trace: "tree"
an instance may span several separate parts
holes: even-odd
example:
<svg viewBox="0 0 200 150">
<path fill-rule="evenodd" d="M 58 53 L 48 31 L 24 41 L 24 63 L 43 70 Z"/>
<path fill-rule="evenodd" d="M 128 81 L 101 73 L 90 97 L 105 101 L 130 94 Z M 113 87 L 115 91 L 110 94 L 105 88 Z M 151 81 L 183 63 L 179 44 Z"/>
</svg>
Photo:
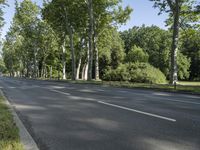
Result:
<svg viewBox="0 0 200 150">
<path fill-rule="evenodd" d="M 98 80 L 99 78 L 99 52 L 97 44 L 99 39 L 99 37 L 104 31 L 105 30 L 110 28 L 111 27 L 117 27 L 117 25 L 127 23 L 125 22 L 129 19 L 130 13 L 134 10 L 128 6 L 127 7 L 123 9 L 120 2 L 122 1 L 118 0 L 110 0 L 112 1 L 104 0 L 94 0 L 92 1 L 93 7 L 93 27 L 94 31 L 93 38 L 93 43 L 95 58 L 95 79 Z"/>
<path fill-rule="evenodd" d="M 134 45 L 130 51 L 128 53 L 126 57 L 126 61 L 130 63 L 133 62 L 148 62 L 148 59 L 149 57 L 147 53 L 143 51 L 143 49 Z"/>
<path fill-rule="evenodd" d="M 189 69 L 190 73 L 190 75 L 189 79 L 192 80 L 200 80 L 200 31 L 198 28 L 197 30 L 193 29 L 187 29 L 180 34 L 182 35 L 181 38 L 182 43 L 181 46 L 181 52 L 191 60 L 191 64 Z"/>
<path fill-rule="evenodd" d="M 195 8 L 199 8 L 200 7 L 195 7 L 193 1 L 191 0 L 151 0 L 149 1 L 154 1 L 154 7 L 156 7 L 160 8 L 160 13 L 164 11 L 169 13 L 170 17 L 172 17 L 173 27 L 172 25 L 173 34 L 172 38 L 171 57 L 171 68 L 170 79 L 170 83 L 172 84 L 176 83 L 178 79 L 177 76 L 178 69 L 177 66 L 177 54 L 179 45 L 179 31 L 181 24 L 180 20 L 181 16 L 185 16 L 187 19 L 187 17 L 189 13 L 189 17 L 191 13 L 194 16 L 196 16 L 199 11 L 199 10 Z M 194 22 L 197 21 L 198 18 L 194 19 L 188 19 L 186 20 Z"/>
<path fill-rule="evenodd" d="M 69 43 L 71 51 L 72 67 L 72 80 L 75 80 L 76 76 L 76 68 L 74 42 L 74 33 L 80 30 L 78 29 L 80 28 L 86 24 L 84 19 L 86 14 L 85 12 L 79 13 L 80 9 L 81 10 L 85 11 L 85 1 L 81 1 L 75 0 L 74 1 L 68 0 L 52 0 L 51 2 L 47 3 L 45 3 L 43 11 L 43 17 L 52 27 L 56 32 L 56 33 L 60 35 L 62 43 L 63 55 L 63 77 L 65 80 L 65 68 L 66 60 L 65 62 L 66 56 L 66 38 L 68 34 L 69 39 Z"/>
<path fill-rule="evenodd" d="M 0 58 L 0 72 L 2 73 L 6 73 L 7 69 L 3 60 L 3 58 Z"/>
<path fill-rule="evenodd" d="M 19 49 L 18 53 L 20 53 L 24 56 L 21 57 L 25 60 L 22 60 L 22 62 L 24 61 L 26 68 L 26 76 L 30 76 L 34 78 L 36 78 L 37 74 L 37 63 L 36 59 L 38 51 L 37 29 L 37 25 L 39 20 L 38 16 L 39 14 L 39 7 L 35 4 L 30 1 L 32 0 L 24 0 L 24 1 L 19 4 L 21 5 L 19 5 L 16 0 L 16 12 L 14 16 L 12 28 L 16 35 L 16 39 L 18 39 L 18 37 L 22 37 L 25 42 L 23 44 L 23 48 L 21 49 Z"/>
<path fill-rule="evenodd" d="M 130 56 L 127 54 L 131 51 L 131 47 L 134 47 L 135 44 L 137 47 L 141 47 L 149 56 L 148 62 L 155 67 L 160 69 L 165 75 L 169 80 L 170 72 L 169 73 L 170 68 L 170 52 L 171 36 L 171 32 L 166 30 L 160 29 L 160 28 L 156 26 L 152 26 L 148 27 L 143 26 L 141 27 L 133 27 L 133 28 L 126 31 L 120 33 L 123 40 L 124 40 L 125 46 L 125 51 L 127 56 Z M 180 40 L 180 52 L 177 54 L 182 56 L 180 58 L 178 55 L 177 63 L 179 70 L 178 71 L 178 75 L 179 79 L 183 79 L 182 74 L 188 75 L 191 71 L 187 69 L 190 63 L 190 62 L 188 58 L 192 58 L 183 52 L 183 46 L 181 45 L 184 45 L 190 41 L 186 42 L 186 37 L 188 36 L 182 36 Z M 188 77 L 184 77 L 185 80 Z M 181 63 L 184 61 L 186 63 Z M 184 69 L 180 69 L 181 68 L 186 68 Z M 184 33 L 185 35 L 185 32 L 181 32 Z"/>
<path fill-rule="evenodd" d="M 0 0 L 0 31 L 1 29 L 4 25 L 4 20 L 3 16 L 4 12 L 3 12 L 2 8 L 6 5 L 5 0 Z M 2 46 L 1 43 L 2 45 L 2 41 L 0 41 L 0 46 Z M 1 37 L 1 32 L 0 35 Z"/>
<path fill-rule="evenodd" d="M 93 59 L 93 41 L 94 25 L 94 14 L 93 10 L 94 12 L 93 3 L 94 5 L 93 0 L 87 0 L 88 9 L 89 21 L 89 26 L 88 30 L 89 30 L 88 34 L 89 44 L 89 55 L 88 59 L 89 63 L 87 64 L 89 64 L 88 69 L 88 80 L 92 80 L 92 75 Z"/>
<path fill-rule="evenodd" d="M 160 27 L 154 26 L 147 27 L 143 25 L 142 27 L 136 27 L 136 26 L 131 29 L 128 30 L 120 33 L 121 37 L 124 41 L 125 45 L 125 51 L 127 56 L 132 47 L 136 46 L 142 48 L 149 56 L 148 62 L 155 67 L 160 69 L 168 78 L 169 74 L 169 59 L 170 51 L 171 35 L 169 31 L 158 28 Z"/>
<path fill-rule="evenodd" d="M 97 44 L 98 38 L 103 31 L 113 25 L 111 24 L 124 23 L 129 17 L 130 12 L 131 13 L 132 9 L 128 7 L 124 9 L 120 6 L 120 0 L 114 0 L 110 1 L 106 0 L 85 0 L 87 1 L 81 0 L 70 1 L 58 0 L 52 0 L 51 2 L 45 3 L 43 11 L 43 18 L 47 20 L 47 21 L 62 38 L 62 35 L 68 36 L 70 40 L 70 44 L 72 63 L 72 76 L 73 76 L 76 64 L 75 61 L 76 60 L 74 55 L 77 53 L 74 51 L 76 43 L 74 40 L 76 35 L 80 39 L 79 42 L 84 38 L 84 43 L 87 48 L 85 65 L 83 70 L 87 71 L 87 75 L 86 79 L 91 80 L 93 77 L 93 67 L 95 66 L 95 79 L 99 79 L 99 54 Z M 80 69 L 80 63 L 77 64 L 77 75 Z M 79 59 L 79 63 L 80 62 L 81 54 Z M 94 64 L 95 61 L 95 65 Z"/>
<path fill-rule="evenodd" d="M 33 3 L 29 0 L 25 0 L 19 4 L 16 1 L 16 12 L 13 19 L 13 22 L 7 35 L 6 36 L 6 40 L 4 43 L 3 51 L 4 61 L 7 67 L 10 71 L 12 75 L 17 73 L 17 75 L 36 78 L 37 77 L 48 77 L 48 71 L 51 72 L 50 75 L 52 78 L 52 67 L 55 66 L 53 62 L 56 61 L 59 56 L 57 55 L 58 47 L 58 37 L 49 25 L 43 20 L 38 17 L 39 13 L 39 9 L 37 5 Z"/>
<path fill-rule="evenodd" d="M 5 0 L 0 0 L 0 28 L 2 28 L 4 24 L 4 20 L 3 15 L 4 14 L 2 8 L 6 5 Z"/>
<path fill-rule="evenodd" d="M 55 68 L 54 62 L 57 57 L 56 54 L 58 51 L 58 38 L 54 31 L 53 30 L 45 20 L 41 20 L 38 24 L 37 29 L 38 50 L 38 54 L 37 56 L 39 73 L 39 77 L 45 77 L 46 75 L 46 71 L 48 66 L 52 69 L 53 65 Z M 50 78 L 52 78 L 52 71 L 50 71 Z"/>
<path fill-rule="evenodd" d="M 190 75 L 190 70 L 189 72 L 191 60 L 186 56 L 179 52 L 177 59 L 178 73 L 178 75 L 179 79 L 184 80 L 188 80 Z"/>
<path fill-rule="evenodd" d="M 124 50 L 124 45 L 123 41 L 120 36 L 121 35 L 117 32 L 116 28 L 106 28 L 98 38 L 97 47 L 99 51 L 99 68 L 100 76 L 101 78 L 104 73 L 104 72 L 107 67 L 111 67 L 113 69 L 117 68 L 121 63 L 123 63 L 125 55 Z"/>
<path fill-rule="evenodd" d="M 11 76 L 15 76 L 15 74 L 19 67 L 19 60 L 16 54 L 17 54 L 16 51 L 16 44 L 14 32 L 11 31 L 7 33 L 5 43 L 4 41 L 2 50 L 3 54 L 2 54 L 5 65 L 8 70 L 8 71 L 10 75 Z"/>
</svg>

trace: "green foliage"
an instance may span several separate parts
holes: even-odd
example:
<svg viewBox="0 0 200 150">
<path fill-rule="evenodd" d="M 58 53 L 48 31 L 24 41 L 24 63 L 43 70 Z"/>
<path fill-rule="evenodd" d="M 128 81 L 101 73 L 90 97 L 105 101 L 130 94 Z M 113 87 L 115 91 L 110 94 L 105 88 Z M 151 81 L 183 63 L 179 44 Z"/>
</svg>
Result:
<svg viewBox="0 0 200 150">
<path fill-rule="evenodd" d="M 179 22 L 181 27 L 184 28 L 196 27 L 200 25 L 199 24 L 198 22 L 200 18 L 200 8 L 198 2 L 198 0 L 182 0 L 177 2 L 179 6 L 178 6 L 180 9 L 180 15 Z M 160 9 L 160 12 L 157 14 L 160 14 L 164 12 L 169 13 L 169 17 L 166 21 L 167 26 L 168 25 L 172 25 L 173 23 L 173 15 L 175 14 L 176 6 L 176 1 L 160 0 L 150 0 L 150 1 L 154 2 L 154 7 Z"/>
<path fill-rule="evenodd" d="M 131 82 L 148 83 L 166 83 L 166 78 L 164 74 L 158 69 L 154 67 L 147 63 L 133 63 L 129 65 L 128 64 L 128 69 L 130 73 L 130 80 Z"/>
<path fill-rule="evenodd" d="M 82 0 L 59 0 L 45 1 L 40 13 L 39 7 L 30 0 L 25 0 L 19 3 L 16 0 L 16 10 L 10 30 L 7 34 L 6 39 L 3 45 L 2 54 L 4 62 L 0 64 L 0 69 L 5 71 L 4 64 L 11 76 L 19 73 L 23 76 L 32 77 L 36 76 L 41 77 L 50 77 L 50 68 L 53 68 L 51 76 L 58 77 L 59 72 L 63 69 L 63 73 L 67 72 L 67 77 L 76 75 L 74 70 L 81 70 L 77 73 L 80 77 L 81 73 L 84 80 L 89 74 L 96 78 L 97 69 L 99 68 L 100 76 L 106 80 L 138 82 L 155 83 L 161 83 L 165 82 L 165 76 L 169 79 L 170 71 L 170 61 L 171 59 L 170 54 L 177 54 L 172 52 L 172 30 L 163 30 L 156 26 L 146 27 L 136 27 L 120 33 L 117 31 L 118 25 L 124 24 L 129 18 L 132 11 L 131 7 L 122 7 L 121 0 L 92 0 L 88 1 Z M 196 29 L 190 29 L 181 31 L 179 46 L 176 42 L 176 48 L 180 47 L 177 60 L 178 66 L 178 75 L 180 80 L 192 79 L 200 79 L 200 37 L 200 32 Z M 198 12 L 192 11 L 199 7 L 195 7 L 194 3 L 189 0 L 183 0 L 181 4 L 180 22 L 184 29 L 190 27 L 188 23 L 193 22 L 199 18 Z M 169 12 L 169 20 L 167 20 L 168 25 L 172 25 L 174 9 L 172 10 L 169 1 L 163 0 L 151 0 L 155 2 L 155 6 L 160 8 L 161 11 Z M 81 61 L 81 64 L 76 63 Z"/>
<path fill-rule="evenodd" d="M 124 46 L 123 43 L 122 39 L 121 39 L 119 34 L 115 28 L 108 28 L 110 29 L 105 29 L 100 36 L 98 41 L 97 46 L 99 50 L 99 59 L 100 73 L 101 77 L 103 73 L 105 68 L 108 66 L 110 66 L 115 69 L 116 69 L 121 62 L 123 62 L 125 55 L 123 47 Z"/>
<path fill-rule="evenodd" d="M 160 27 L 155 26 L 147 27 L 144 26 L 140 27 L 132 27 L 134 28 L 128 30 L 121 33 L 121 36 L 124 41 L 126 54 L 128 54 L 132 47 L 136 46 L 142 48 L 149 56 L 148 62 L 155 67 L 158 68 L 167 76 L 169 75 L 169 64 L 171 44 L 171 36 L 170 32 L 159 28 Z"/>
<path fill-rule="evenodd" d="M 181 53 L 179 53 L 178 56 L 177 60 L 178 64 L 178 75 L 179 79 L 184 80 L 188 80 L 189 78 L 190 73 L 189 70 L 190 66 L 190 62 L 191 62 L 189 58 L 186 57 L 188 56 L 186 56 Z"/>
<path fill-rule="evenodd" d="M 196 27 L 195 26 L 196 23 L 199 24 L 198 22 L 200 18 L 200 16 L 199 5 L 195 5 L 197 4 L 195 0 L 177 0 L 173 1 L 169 0 L 149 0 L 154 2 L 154 7 L 158 7 L 160 10 L 160 15 L 162 12 L 166 12 L 169 13 L 169 17 L 167 21 L 167 25 L 171 25 L 172 31 L 173 31 L 171 53 L 171 60 L 170 79 L 170 83 L 173 84 L 178 81 L 177 73 L 178 75 L 177 64 L 177 55 L 176 55 L 178 51 L 180 39 L 179 36 L 180 28 Z"/>
<path fill-rule="evenodd" d="M 200 30 L 197 30 L 189 29 L 182 32 L 182 38 L 181 52 L 191 60 L 191 64 L 189 69 L 190 75 L 190 80 L 200 80 Z"/>
<path fill-rule="evenodd" d="M 115 69 L 113 69 L 109 67 L 110 68 L 106 69 L 105 74 L 103 76 L 103 80 L 110 81 L 128 81 L 130 77 L 130 75 L 127 69 L 126 65 L 122 64 L 121 64 Z"/>
<path fill-rule="evenodd" d="M 4 13 L 2 9 L 5 5 L 5 0 L 0 0 L 0 30 L 2 28 L 4 24 L 4 20 L 3 15 Z"/>
<path fill-rule="evenodd" d="M 16 11 L 13 20 L 12 24 L 9 31 L 6 36 L 6 39 L 3 46 L 3 57 L 6 67 L 12 77 L 17 74 L 22 76 L 31 77 L 35 76 L 38 71 L 40 77 L 47 65 L 53 65 L 57 58 L 58 57 L 57 52 L 59 48 L 57 40 L 57 36 L 46 22 L 39 19 L 39 7 L 35 4 L 29 0 L 25 0 L 19 4 L 16 1 Z"/>
<path fill-rule="evenodd" d="M 109 81 L 127 81 L 141 83 L 155 83 L 157 84 L 162 83 L 166 83 L 166 78 L 164 74 L 158 69 L 154 67 L 147 63 L 142 63 L 136 62 L 138 63 L 134 63 L 121 65 L 116 69 L 107 69 L 103 77 L 104 80 Z"/>
<path fill-rule="evenodd" d="M 17 69 L 18 67 L 19 69 L 19 62 L 16 51 L 15 46 L 16 44 L 14 40 L 13 39 L 14 37 L 11 32 L 9 33 L 8 34 L 8 35 L 5 42 L 4 42 L 2 50 L 3 52 L 3 59 L 5 66 L 8 70 L 10 74 L 10 75 L 14 75 L 14 73 Z"/>
<path fill-rule="evenodd" d="M 126 56 L 126 61 L 130 63 L 131 62 L 148 62 L 149 55 L 145 52 L 144 53 L 143 49 L 134 45 L 131 50 L 130 50 Z"/>
<path fill-rule="evenodd" d="M 110 52 L 111 50 L 111 64 L 112 68 L 115 68 L 113 69 L 117 68 L 120 63 L 123 62 L 125 54 L 124 55 L 123 42 L 120 37 L 117 31 L 115 29 L 112 33 L 111 49 Z"/>
<path fill-rule="evenodd" d="M 170 31 L 163 30 L 155 26 L 147 27 L 144 26 L 140 27 L 132 27 L 134 28 L 128 30 L 121 33 L 121 36 L 125 43 L 125 50 L 129 58 L 135 55 L 131 55 L 132 48 L 135 44 L 136 45 L 140 47 L 146 51 L 149 56 L 149 60 L 148 62 L 155 67 L 160 69 L 165 75 L 165 76 L 169 78 L 170 64 L 170 59 L 171 39 L 171 35 Z M 199 55 L 193 56 L 195 55 L 190 56 L 185 52 L 183 56 L 179 51 L 177 60 L 178 66 L 178 78 L 182 80 L 188 79 L 188 75 L 189 75 L 191 71 L 189 70 L 190 64 L 190 60 L 186 57 L 188 57 L 192 60 L 194 60 L 190 58 L 194 58 Z M 186 48 L 192 52 L 193 52 L 194 48 L 197 52 L 198 46 L 198 38 L 197 36 L 192 38 L 191 36 L 189 39 L 186 36 L 181 38 L 182 43 L 180 49 L 182 51 L 187 51 Z M 195 62 L 196 71 L 199 70 Z M 186 47 L 193 47 L 192 49 Z M 134 59 L 133 57 L 132 60 Z M 195 73 L 195 68 L 194 71 Z"/>
<path fill-rule="evenodd" d="M 9 108 L 5 105 L 4 100 L 1 94 L 0 96 L 0 121 L 1 119 L 0 124 L 0 149 L 3 150 L 23 150 L 23 147 L 21 143 L 20 144 L 19 131 L 14 121 L 11 113 L 10 112 Z"/>
<path fill-rule="evenodd" d="M 6 73 L 7 69 L 4 62 L 2 58 L 0 58 L 0 72 L 2 73 Z"/>
</svg>

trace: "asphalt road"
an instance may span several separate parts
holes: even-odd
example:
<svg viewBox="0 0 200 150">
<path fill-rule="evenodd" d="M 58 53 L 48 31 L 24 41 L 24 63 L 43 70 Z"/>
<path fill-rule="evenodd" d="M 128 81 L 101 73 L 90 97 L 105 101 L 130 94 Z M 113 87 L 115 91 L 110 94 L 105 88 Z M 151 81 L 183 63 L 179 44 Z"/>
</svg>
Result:
<svg viewBox="0 0 200 150">
<path fill-rule="evenodd" d="M 7 78 L 0 78 L 0 85 L 6 95 L 16 110 L 24 124 L 33 137 L 41 150 L 200 150 L 200 96 L 178 94 L 161 92 L 129 89 L 92 85 L 63 83 L 43 81 L 22 80 Z"/>
</svg>

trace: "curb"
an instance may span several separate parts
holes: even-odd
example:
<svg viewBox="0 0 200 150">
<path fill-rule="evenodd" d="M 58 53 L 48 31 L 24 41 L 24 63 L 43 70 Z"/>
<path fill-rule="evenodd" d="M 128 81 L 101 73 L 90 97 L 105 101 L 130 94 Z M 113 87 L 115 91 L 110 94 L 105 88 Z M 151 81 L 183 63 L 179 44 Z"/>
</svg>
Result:
<svg viewBox="0 0 200 150">
<path fill-rule="evenodd" d="M 0 90 L 0 95 L 2 95 L 2 96 L 5 100 L 5 104 L 9 107 L 13 116 L 13 118 L 16 124 L 19 129 L 19 134 L 21 142 L 25 150 L 39 150 L 38 146 L 37 145 L 30 134 L 29 133 L 25 127 L 15 111 L 13 107 L 5 96 L 2 90 Z"/>
</svg>

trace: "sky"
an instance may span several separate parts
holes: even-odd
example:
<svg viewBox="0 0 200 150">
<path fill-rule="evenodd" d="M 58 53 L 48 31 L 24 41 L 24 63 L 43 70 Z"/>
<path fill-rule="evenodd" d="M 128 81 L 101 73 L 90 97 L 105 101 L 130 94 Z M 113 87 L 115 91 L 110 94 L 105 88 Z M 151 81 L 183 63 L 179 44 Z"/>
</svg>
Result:
<svg viewBox="0 0 200 150">
<path fill-rule="evenodd" d="M 130 20 L 124 25 L 119 28 L 120 31 L 126 30 L 133 27 L 134 26 L 140 26 L 143 24 L 145 24 L 147 26 L 156 25 L 164 29 L 166 28 L 164 22 L 167 17 L 167 14 L 159 15 L 158 17 L 158 14 L 159 10 L 154 8 L 153 7 L 153 2 L 151 2 L 148 0 L 122 0 L 122 4 L 124 8 L 125 6 L 129 5 L 132 8 L 134 9 L 130 17 Z M 4 15 L 5 21 L 5 25 L 2 30 L 2 37 L 4 37 L 9 28 L 12 21 L 13 16 L 15 11 L 15 7 L 14 4 L 15 0 L 7 0 L 9 7 L 6 7 L 4 10 L 5 14 Z M 42 1 L 44 0 L 32 0 L 35 2 L 39 5 L 42 6 Z M 23 0 L 18 0 L 19 2 Z"/>
</svg>

